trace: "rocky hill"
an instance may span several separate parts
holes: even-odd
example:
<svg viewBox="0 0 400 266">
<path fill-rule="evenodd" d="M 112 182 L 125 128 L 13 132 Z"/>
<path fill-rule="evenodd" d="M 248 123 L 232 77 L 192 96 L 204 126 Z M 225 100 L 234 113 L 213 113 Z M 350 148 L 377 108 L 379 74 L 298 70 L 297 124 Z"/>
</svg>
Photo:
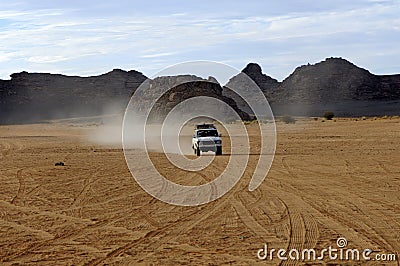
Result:
<svg viewBox="0 0 400 266">
<path fill-rule="evenodd" d="M 163 116 L 181 101 L 200 95 L 214 97 L 228 103 L 243 119 L 248 119 L 251 111 L 243 100 L 230 90 L 229 87 L 239 88 L 246 98 L 251 98 L 260 105 L 265 104 L 259 96 L 254 95 L 248 87 L 258 85 L 270 104 L 275 115 L 314 116 L 320 116 L 326 111 L 332 111 L 338 116 L 361 116 L 400 115 L 400 75 L 375 75 L 341 58 L 329 58 L 321 62 L 313 65 L 304 65 L 297 68 L 291 75 L 281 82 L 262 73 L 261 67 L 254 63 L 250 63 L 236 76 L 232 77 L 228 83 L 223 87 L 211 78 L 207 80 L 194 76 L 160 77 L 148 82 L 149 87 L 142 96 L 143 104 L 150 99 L 157 89 L 175 84 L 179 81 L 185 81 L 183 85 L 176 86 L 156 103 L 152 114 L 154 118 Z M 29 123 L 52 119 L 102 115 L 109 113 L 122 113 L 134 91 L 146 78 L 142 73 L 135 71 L 126 71 L 115 69 L 110 72 L 102 75 L 90 77 L 68 76 L 56 74 L 20 72 L 11 75 L 11 80 L 0 80 L 0 123 Z M 220 112 L 227 112 L 221 107 Z"/>
<path fill-rule="evenodd" d="M 273 90 L 278 87 L 280 83 L 275 79 L 267 75 L 262 73 L 262 71 L 261 67 L 257 64 L 253 63 L 250 63 L 241 71 L 249 77 L 260 87 L 263 92 L 267 92 Z M 234 78 L 229 81 L 231 82 L 235 82 L 235 76 Z"/>
<path fill-rule="evenodd" d="M 181 75 L 179 76 L 168 76 L 158 77 L 152 80 L 150 80 L 143 85 L 144 87 L 134 98 L 140 100 L 134 105 L 137 113 L 142 113 L 146 106 L 150 106 L 155 94 L 162 94 L 163 91 L 168 90 L 168 92 L 162 95 L 155 103 L 149 117 L 149 121 L 162 121 L 171 110 L 179 104 L 193 97 L 206 96 L 215 98 L 225 103 L 235 110 L 243 120 L 249 120 L 250 118 L 248 114 L 237 107 L 236 102 L 232 99 L 222 95 L 223 89 L 213 76 L 206 79 L 191 75 Z M 212 109 L 216 113 L 220 114 L 223 119 L 231 120 L 232 118 L 227 107 L 223 104 L 217 104 L 204 100 L 202 100 L 197 102 L 193 102 L 189 105 L 178 112 L 183 113 L 195 114 L 197 112 L 202 112 L 208 109 Z"/>
<path fill-rule="evenodd" d="M 354 100 L 361 101 L 389 100 L 400 99 L 400 90 L 398 86 L 392 82 L 396 80 L 395 76 L 377 76 L 364 69 L 360 68 L 346 60 L 338 58 L 329 58 L 322 62 L 312 65 L 307 65 L 299 67 L 287 78 L 283 82 L 271 95 L 277 96 L 272 101 L 276 100 L 282 103 L 295 103 L 299 102 L 312 104 L 317 103 L 334 103 L 340 101 Z"/>
<path fill-rule="evenodd" d="M 142 73 L 135 71 L 125 71 L 116 69 L 108 73 L 98 76 L 88 77 L 68 76 L 56 74 L 22 72 L 11 75 L 11 80 L 0 80 L 0 124 L 15 124 L 41 122 L 46 120 L 77 117 L 96 116 L 110 114 L 123 113 L 132 95 L 145 80 L 148 86 L 140 97 L 140 107 L 148 104 L 153 99 L 156 92 L 167 86 L 172 89 L 157 101 L 151 114 L 153 120 L 158 121 L 164 117 L 178 103 L 195 96 L 209 96 L 223 101 L 236 110 L 243 119 L 250 119 L 247 114 L 238 108 L 235 101 L 222 95 L 222 88 L 212 77 L 208 80 L 193 76 L 186 76 L 160 77 L 150 81 Z M 220 113 L 228 113 L 224 105 L 213 106 Z M 192 111 L 197 108 L 191 105 L 192 110 L 187 111 Z M 204 104 L 197 107 L 204 109 Z M 179 83 L 185 83 L 177 86 L 173 85 Z"/>
<path fill-rule="evenodd" d="M 286 114 L 304 116 L 321 116 L 324 111 L 333 111 L 336 115 L 347 116 L 353 116 L 396 115 L 400 114 L 400 75 L 389 75 L 383 76 L 375 75 L 364 69 L 358 67 L 345 59 L 339 58 L 329 58 L 314 65 L 304 65 L 299 67 L 287 78 L 282 82 L 261 83 L 256 80 L 265 79 L 265 75 L 259 71 L 253 72 L 252 78 L 259 86 L 265 95 L 271 105 L 273 112 L 277 115 L 281 115 Z M 241 108 L 245 108 L 240 100 L 235 98 Z M 232 78 L 230 82 L 235 82 L 239 75 Z M 250 66 L 250 63 L 242 72 L 244 73 Z M 252 68 L 257 69 L 253 65 Z"/>
<path fill-rule="evenodd" d="M 249 63 L 239 74 L 231 78 L 228 82 L 224 87 L 223 91 L 223 95 L 232 99 L 235 101 L 240 109 L 250 114 L 252 114 L 251 110 L 247 103 L 241 98 L 250 99 L 258 106 L 265 105 L 265 99 L 262 99 L 253 93 L 255 89 L 260 89 L 266 95 L 268 95 L 274 91 L 279 87 L 280 83 L 275 79 L 262 73 L 261 67 L 257 64 L 253 63 Z M 238 96 L 233 90 L 241 92 L 242 97 Z"/>
<path fill-rule="evenodd" d="M 51 119 L 90 116 L 123 111 L 132 93 L 146 78 L 142 73 L 135 71 L 126 71 L 116 69 L 103 75 L 89 77 L 69 76 L 56 74 L 40 73 L 29 73 L 25 72 L 17 73 L 11 75 L 11 80 L 0 80 L 0 123 L 25 123 L 36 122 Z"/>
</svg>

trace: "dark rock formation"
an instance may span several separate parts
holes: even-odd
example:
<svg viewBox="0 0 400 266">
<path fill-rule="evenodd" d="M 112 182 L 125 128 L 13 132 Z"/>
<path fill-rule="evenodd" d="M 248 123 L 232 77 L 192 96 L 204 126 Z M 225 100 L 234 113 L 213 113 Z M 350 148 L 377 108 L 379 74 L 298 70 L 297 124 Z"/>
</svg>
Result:
<svg viewBox="0 0 400 266">
<path fill-rule="evenodd" d="M 29 73 L 25 72 L 17 73 L 11 75 L 11 80 L 0 81 L 0 123 L 24 123 L 37 122 L 49 119 L 68 118 L 72 117 L 91 116 L 118 112 L 122 112 L 127 104 L 133 91 L 147 78 L 139 72 L 135 71 L 126 71 L 115 69 L 113 71 L 99 76 L 85 77 L 58 75 L 60 74 L 34 73 Z"/>
<path fill-rule="evenodd" d="M 250 114 L 254 114 L 250 108 L 244 99 L 231 90 L 240 90 L 243 97 L 247 99 L 251 99 L 257 105 L 265 105 L 265 100 L 253 94 L 254 89 L 261 90 L 265 95 L 276 89 L 280 84 L 277 80 L 270 77 L 262 73 L 261 67 L 257 64 L 253 63 L 249 63 L 239 74 L 231 78 L 228 82 L 224 87 L 223 94 L 227 97 L 234 99 L 240 109 Z"/>
<path fill-rule="evenodd" d="M 387 115 L 400 115 L 400 75 L 393 75 L 381 76 L 375 75 L 364 69 L 360 68 L 348 61 L 340 58 L 329 58 L 324 61 L 313 65 L 304 65 L 297 68 L 290 76 L 280 83 L 270 78 L 266 78 L 264 74 L 260 73 L 261 68 L 254 64 L 250 64 L 238 75 L 234 77 L 228 82 L 227 86 L 232 85 L 239 86 L 245 94 L 249 84 L 245 84 L 241 75 L 246 74 L 260 87 L 268 100 L 275 115 L 282 115 L 286 114 L 302 116 L 321 116 L 324 111 L 333 111 L 338 116 L 364 116 Z M 224 95 L 231 97 L 237 101 L 239 107 L 247 112 L 251 113 L 242 100 L 228 91 L 224 91 Z M 260 99 L 252 99 L 256 101 Z"/>
<path fill-rule="evenodd" d="M 393 86 L 393 79 L 386 77 L 386 86 L 381 82 L 383 77 L 377 76 L 364 69 L 358 67 L 344 59 L 336 58 L 330 58 L 314 65 L 308 65 L 299 67 L 286 79 L 282 83 L 280 87 L 273 93 L 278 96 L 277 100 L 282 103 L 295 103 L 299 102 L 306 103 L 332 103 L 349 100 L 356 100 L 360 101 L 369 100 L 387 100 L 400 99 L 400 92 L 399 87 Z"/>
<path fill-rule="evenodd" d="M 99 76 L 87 77 L 68 76 L 55 74 L 21 72 L 11 75 L 11 80 L 0 80 L 0 124 L 10 123 L 14 124 L 39 122 L 52 119 L 92 116 L 120 113 L 124 111 L 131 96 L 147 77 L 136 71 L 125 71 L 116 69 L 108 73 Z M 243 119 L 249 119 L 248 115 L 237 107 L 235 101 L 222 95 L 222 88 L 212 76 L 206 80 L 193 76 L 177 76 L 175 77 L 162 77 L 147 81 L 144 86 L 148 86 L 140 96 L 140 102 L 139 109 L 147 105 L 161 88 L 170 87 L 174 88 L 159 99 L 154 107 L 151 116 L 157 121 L 164 117 L 175 105 L 189 98 L 199 96 L 207 96 L 219 99 L 233 107 Z M 222 112 L 226 112 L 222 106 L 218 110 Z M 175 87 L 174 84 L 184 83 Z"/>
<path fill-rule="evenodd" d="M 149 106 L 154 99 L 154 94 L 159 94 L 166 89 L 170 89 L 165 93 L 155 102 L 149 117 L 149 121 L 156 122 L 162 121 L 165 117 L 175 106 L 184 101 L 194 97 L 205 96 L 215 98 L 224 102 L 235 110 L 243 120 L 249 120 L 249 115 L 238 108 L 234 100 L 222 95 L 222 88 L 215 78 L 210 77 L 206 80 L 199 77 L 187 75 L 183 75 L 179 76 L 171 76 L 159 77 L 148 81 L 144 88 L 138 96 L 139 101 L 135 105 L 138 113 L 142 113 L 146 106 Z M 231 118 L 225 104 L 214 104 L 206 100 L 203 100 L 193 104 L 180 111 L 190 113 L 202 112 L 200 111 L 211 108 L 220 114 L 223 114 L 226 119 Z"/>
<path fill-rule="evenodd" d="M 250 63 L 242 70 L 242 74 L 243 73 L 250 77 L 260 88 L 263 92 L 267 92 L 274 89 L 279 86 L 280 83 L 275 79 L 269 76 L 262 73 L 262 69 L 261 68 L 258 64 L 254 63 Z M 235 78 L 231 78 L 230 82 L 235 82 Z"/>
<path fill-rule="evenodd" d="M 256 95 L 248 88 L 258 86 L 269 102 L 275 115 L 321 116 L 325 111 L 332 111 L 337 116 L 361 116 L 400 115 L 400 75 L 375 75 L 341 58 L 330 58 L 317 64 L 298 67 L 288 78 L 280 82 L 262 73 L 260 65 L 249 63 L 237 76 L 231 78 L 223 89 L 211 76 L 207 80 L 192 76 L 163 77 L 148 81 L 148 87 L 141 95 L 142 104 L 146 104 L 161 87 L 174 87 L 157 102 L 151 114 L 156 120 L 164 115 L 181 101 L 197 96 L 209 96 L 222 100 L 238 112 L 242 118 L 249 119 L 248 114 L 252 114 L 247 104 L 228 88 L 239 88 L 246 99 L 251 99 L 258 105 L 265 105 L 262 94 Z M 91 116 L 123 112 L 131 96 L 146 78 L 141 72 L 116 69 L 106 74 L 90 77 L 67 76 L 55 74 L 21 72 L 11 75 L 11 80 L 0 80 L 0 123 L 31 123 L 52 119 Z M 219 112 L 226 112 L 222 106 Z"/>
<path fill-rule="evenodd" d="M 381 76 L 375 75 L 364 69 L 360 68 L 348 61 L 340 58 L 329 58 L 324 61 L 313 65 L 306 65 L 299 67 L 272 92 L 267 92 L 266 95 L 270 102 L 274 111 L 278 114 L 288 113 L 293 115 L 316 116 L 320 116 L 325 110 L 333 111 L 336 115 L 345 116 L 369 116 L 391 114 L 399 114 L 400 108 L 400 78 L 398 75 L 390 76 Z"/>
</svg>

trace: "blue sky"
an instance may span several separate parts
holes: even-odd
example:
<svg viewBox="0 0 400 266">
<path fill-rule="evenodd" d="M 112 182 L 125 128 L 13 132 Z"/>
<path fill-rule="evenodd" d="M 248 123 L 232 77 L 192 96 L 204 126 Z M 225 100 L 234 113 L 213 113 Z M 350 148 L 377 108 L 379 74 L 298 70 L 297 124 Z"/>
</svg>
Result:
<svg viewBox="0 0 400 266">
<path fill-rule="evenodd" d="M 249 61 L 261 64 L 264 73 L 281 80 L 288 76 L 299 65 L 318 62 L 330 56 L 342 57 L 377 74 L 400 73 L 400 1 L 372 0 L 349 0 L 255 1 L 162 1 L 22 1 L 0 1 L 0 79 L 8 79 L 11 73 L 23 71 L 57 73 L 86 76 L 102 74 L 115 68 L 139 70 L 149 77 L 171 64 L 195 60 L 208 60 L 226 63 L 241 70 Z"/>
</svg>

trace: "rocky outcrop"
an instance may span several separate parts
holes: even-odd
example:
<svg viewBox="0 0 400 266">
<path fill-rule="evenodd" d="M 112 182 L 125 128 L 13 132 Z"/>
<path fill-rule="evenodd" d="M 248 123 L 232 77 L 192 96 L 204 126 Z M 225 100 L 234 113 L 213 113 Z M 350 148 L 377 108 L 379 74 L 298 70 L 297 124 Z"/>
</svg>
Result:
<svg viewBox="0 0 400 266">
<path fill-rule="evenodd" d="M 249 63 L 239 74 L 231 78 L 225 86 L 224 85 L 223 95 L 232 99 L 235 101 L 240 109 L 250 114 L 254 114 L 253 113 L 249 106 L 243 99 L 243 98 L 252 100 L 253 104 L 257 105 L 265 105 L 265 100 L 258 96 L 253 94 L 254 90 L 261 90 L 265 95 L 275 90 L 280 84 L 277 80 L 270 77 L 262 73 L 261 67 L 257 64 L 253 63 Z M 240 91 L 242 97 L 237 94 L 233 91 Z"/>
<path fill-rule="evenodd" d="M 149 86 L 141 95 L 141 104 L 145 104 L 152 99 L 157 90 L 166 86 L 174 87 L 155 104 L 152 116 L 156 120 L 162 117 L 181 101 L 197 96 L 210 96 L 221 100 L 233 108 L 245 120 L 253 113 L 243 99 L 229 89 L 233 87 L 240 90 L 246 99 L 251 99 L 257 105 L 265 105 L 262 94 L 267 98 L 275 115 L 321 116 L 324 111 L 332 111 L 338 116 L 359 116 L 400 115 L 400 75 L 375 75 L 342 58 L 329 58 L 319 63 L 300 66 L 284 81 L 280 82 L 262 73 L 261 66 L 251 62 L 237 75 L 231 78 L 227 84 L 222 88 L 214 78 L 204 79 L 193 76 L 162 77 L 147 81 Z M 90 77 L 69 76 L 54 74 L 24 72 L 12 74 L 10 80 L 0 80 L 0 123 L 29 123 L 52 119 L 91 116 L 123 112 L 132 94 L 146 78 L 142 73 L 135 71 L 114 70 L 102 75 Z M 248 88 L 254 86 L 261 89 L 261 97 Z M 222 107 L 217 112 L 229 112 Z"/>
<path fill-rule="evenodd" d="M 325 110 L 333 111 L 336 115 L 345 116 L 369 116 L 399 114 L 400 106 L 400 95 L 399 76 L 381 76 L 375 75 L 364 69 L 359 67 L 344 59 L 340 58 L 329 58 L 314 65 L 306 65 L 299 67 L 273 91 L 265 94 L 271 103 L 273 109 L 275 113 L 280 114 L 286 113 L 294 115 L 311 116 L 320 116 Z"/>
<path fill-rule="evenodd" d="M 400 75 L 389 75 L 383 76 L 375 75 L 364 69 L 358 67 L 345 59 L 339 58 L 329 58 L 321 62 L 313 65 L 308 64 L 298 67 L 291 75 L 282 82 L 261 82 L 259 80 L 266 80 L 264 75 L 260 73 L 260 68 L 253 64 L 249 65 L 238 75 L 232 78 L 227 85 L 234 84 L 240 87 L 240 80 L 246 80 L 240 76 L 246 74 L 258 85 L 268 100 L 275 115 L 282 115 L 286 114 L 302 116 L 321 116 L 324 111 L 333 111 L 336 115 L 347 116 L 364 116 L 387 115 L 396 115 L 400 114 Z M 241 109 L 251 113 L 242 100 L 224 90 L 224 94 L 235 99 Z M 245 93 L 249 85 L 242 82 L 241 90 Z M 255 71 L 250 71 L 251 75 L 248 75 L 249 68 Z M 254 102 L 260 99 L 253 99 Z"/>
<path fill-rule="evenodd" d="M 186 76 L 160 77 L 153 80 L 148 79 L 138 71 L 125 71 L 116 69 L 108 73 L 99 76 L 87 77 L 69 76 L 54 74 L 21 72 L 11 75 L 11 80 L 0 81 L 0 123 L 6 124 L 42 122 L 46 120 L 77 117 L 96 116 L 110 114 L 123 113 L 132 95 L 142 83 L 145 88 L 139 97 L 139 115 L 151 103 L 155 94 L 165 87 L 172 88 L 156 102 L 152 111 L 150 120 L 161 121 L 174 106 L 187 99 L 198 96 L 207 96 L 219 99 L 230 106 L 244 119 L 249 119 L 248 114 L 238 108 L 234 100 L 222 95 L 222 88 L 215 78 L 211 77 L 207 80 L 194 76 Z M 221 104 L 214 107 L 217 112 L 229 114 L 226 108 Z M 208 105 L 205 103 L 198 106 L 192 106 L 188 112 L 203 108 Z"/>
<path fill-rule="evenodd" d="M 222 95 L 222 88 L 215 78 L 210 77 L 206 80 L 196 76 L 186 75 L 182 75 L 180 76 L 167 76 L 155 78 L 154 80 L 149 80 L 142 90 L 135 92 L 138 100 L 135 106 L 137 113 L 143 113 L 147 106 L 150 106 L 155 99 L 155 95 L 161 95 L 163 91 L 169 90 L 161 96 L 154 104 L 149 117 L 149 121 L 156 122 L 162 121 L 173 108 L 184 101 L 195 97 L 206 96 L 217 99 L 225 103 L 236 111 L 242 119 L 246 120 L 250 119 L 248 114 L 237 107 L 236 102 L 232 99 Z M 227 120 L 232 119 L 227 106 L 222 103 L 217 103 L 206 100 L 202 100 L 197 102 L 192 102 L 192 104 L 180 110 L 181 113 L 187 113 L 196 114 L 211 108 Z"/>
<path fill-rule="evenodd" d="M 123 111 L 129 100 L 132 93 L 146 78 L 142 73 L 135 71 L 126 71 L 116 69 L 103 75 L 89 77 L 67 76 L 58 74 L 38 73 L 29 73 L 25 72 L 17 73 L 11 75 L 11 80 L 5 81 L 0 81 L 0 123 L 25 123 L 36 122 L 51 119 L 90 116 L 119 112 Z"/>
<path fill-rule="evenodd" d="M 276 88 L 281 84 L 275 79 L 267 75 L 262 73 L 262 69 L 261 68 L 258 64 L 254 63 L 250 63 L 241 71 L 249 77 L 256 83 L 263 92 L 267 92 Z M 231 82 L 235 82 L 235 77 L 228 81 Z M 229 84 L 228 82 L 227 87 Z"/>
<path fill-rule="evenodd" d="M 281 103 L 297 103 L 299 102 L 311 104 L 318 103 L 332 103 L 350 100 L 362 101 L 387 100 L 400 99 L 400 88 L 393 83 L 394 80 L 388 77 L 382 77 L 372 74 L 368 71 L 358 67 L 346 60 L 338 58 L 330 58 L 314 65 L 307 65 L 299 67 L 286 79 L 282 83 L 280 87 L 271 94 L 272 101 L 278 101 Z M 381 81 L 386 80 L 386 85 Z"/>
</svg>

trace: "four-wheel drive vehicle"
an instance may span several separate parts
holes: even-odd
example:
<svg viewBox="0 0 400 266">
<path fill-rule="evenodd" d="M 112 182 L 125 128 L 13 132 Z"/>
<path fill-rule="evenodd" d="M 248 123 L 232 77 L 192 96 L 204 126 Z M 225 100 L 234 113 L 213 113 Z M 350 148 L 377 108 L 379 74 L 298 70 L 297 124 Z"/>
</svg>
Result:
<svg viewBox="0 0 400 266">
<path fill-rule="evenodd" d="M 197 156 L 200 156 L 200 152 L 214 151 L 217 155 L 222 155 L 222 141 L 220 136 L 216 128 L 213 124 L 200 124 L 196 126 L 195 133 L 192 139 L 192 148 Z"/>
</svg>

